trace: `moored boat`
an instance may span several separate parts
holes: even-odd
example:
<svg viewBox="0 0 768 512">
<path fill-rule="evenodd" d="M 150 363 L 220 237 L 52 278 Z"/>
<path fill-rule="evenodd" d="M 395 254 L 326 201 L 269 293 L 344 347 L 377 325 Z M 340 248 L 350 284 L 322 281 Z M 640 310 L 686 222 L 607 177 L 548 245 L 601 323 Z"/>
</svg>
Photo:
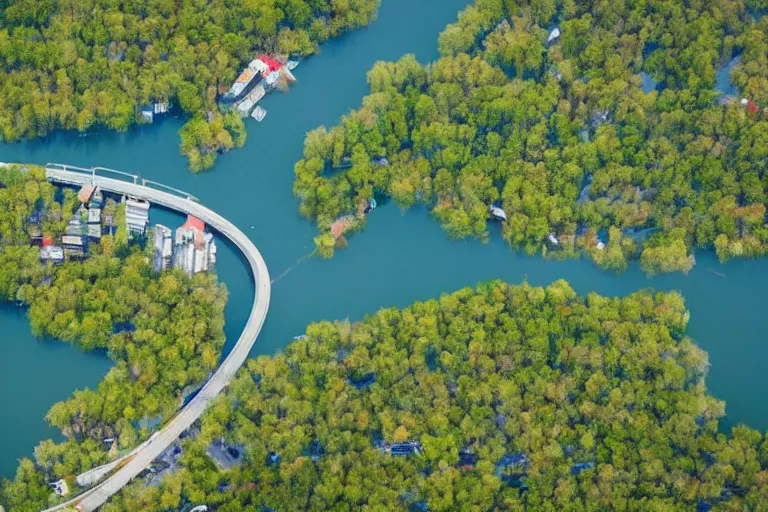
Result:
<svg viewBox="0 0 768 512">
<path fill-rule="evenodd" d="M 492 215 L 496 218 L 502 220 L 506 220 L 507 218 L 505 211 L 501 208 L 495 205 L 491 204 L 490 206 L 489 204 L 489 210 L 491 214 Z"/>
</svg>

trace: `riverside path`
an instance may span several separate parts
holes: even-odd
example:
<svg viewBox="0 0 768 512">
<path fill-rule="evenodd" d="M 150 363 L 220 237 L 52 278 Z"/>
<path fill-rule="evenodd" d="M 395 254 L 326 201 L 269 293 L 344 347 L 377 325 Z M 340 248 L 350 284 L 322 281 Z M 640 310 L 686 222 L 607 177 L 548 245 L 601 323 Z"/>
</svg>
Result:
<svg viewBox="0 0 768 512">
<path fill-rule="evenodd" d="M 97 509 L 141 472 L 201 416 L 209 402 L 225 388 L 248 357 L 265 320 L 269 306 L 271 290 L 270 279 L 266 263 L 258 250 L 248 237 L 230 222 L 218 214 L 198 203 L 196 199 L 179 190 L 141 179 L 137 176 L 101 168 L 86 169 L 56 164 L 46 164 L 47 181 L 58 184 L 78 186 L 89 184 L 100 187 L 103 191 L 132 196 L 199 218 L 237 246 L 248 261 L 255 283 L 255 294 L 251 311 L 243 331 L 230 353 L 193 399 L 164 426 L 148 440 L 137 447 L 123 459 L 123 463 L 107 479 L 67 502 L 43 511 L 48 512 L 70 508 L 86 512 Z M 105 177 L 101 173 L 108 173 L 119 178 Z"/>
</svg>

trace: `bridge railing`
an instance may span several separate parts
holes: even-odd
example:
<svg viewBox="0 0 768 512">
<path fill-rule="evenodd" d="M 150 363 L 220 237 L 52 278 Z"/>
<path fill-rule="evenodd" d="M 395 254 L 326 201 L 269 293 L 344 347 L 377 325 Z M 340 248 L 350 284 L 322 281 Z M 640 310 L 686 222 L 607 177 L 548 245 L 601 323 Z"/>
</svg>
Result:
<svg viewBox="0 0 768 512">
<path fill-rule="evenodd" d="M 87 174 L 91 176 L 91 182 L 93 183 L 96 177 L 106 174 L 115 176 L 122 181 L 131 182 L 137 185 L 141 185 L 161 191 L 170 193 L 178 197 L 200 203 L 198 198 L 189 193 L 177 188 L 173 187 L 151 180 L 142 178 L 138 175 L 103 167 L 84 168 L 65 164 L 53 163 L 47 163 L 46 168 L 54 170 L 83 174 Z"/>
<path fill-rule="evenodd" d="M 64 171 L 75 172 L 93 175 L 93 169 L 89 169 L 65 164 L 53 163 L 47 163 L 44 167 Z"/>
<path fill-rule="evenodd" d="M 150 188 L 154 188 L 162 191 L 166 191 L 183 198 L 191 200 L 196 202 L 200 202 L 196 197 L 180 189 L 168 186 L 158 182 L 152 180 L 146 179 L 142 179 L 141 184 Z"/>
<path fill-rule="evenodd" d="M 130 178 L 134 184 L 136 184 L 140 176 L 108 168 L 100 167 L 93 167 L 92 171 L 94 175 L 103 173 L 108 174 L 113 174 L 118 176 L 121 178 Z"/>
</svg>

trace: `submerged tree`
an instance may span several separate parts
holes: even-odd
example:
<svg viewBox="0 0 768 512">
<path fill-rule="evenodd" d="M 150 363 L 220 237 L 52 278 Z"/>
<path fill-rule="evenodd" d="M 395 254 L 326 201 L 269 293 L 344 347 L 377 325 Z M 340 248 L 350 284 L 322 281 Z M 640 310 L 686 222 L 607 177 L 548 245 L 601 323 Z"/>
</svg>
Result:
<svg viewBox="0 0 768 512">
<path fill-rule="evenodd" d="M 680 295 L 644 292 L 622 298 L 580 297 L 562 280 L 545 288 L 491 282 L 401 309 L 384 309 L 355 324 L 323 322 L 308 326 L 305 337 L 289 344 L 284 354 L 250 361 L 219 400 L 204 415 L 197 438 L 184 440 L 181 470 L 164 478 L 159 488 L 138 483 L 128 488 L 104 508 L 110 512 L 134 510 L 160 511 L 175 503 L 204 503 L 217 510 L 433 510 L 767 510 L 765 439 L 761 434 L 741 425 L 725 436 L 717 427 L 725 406 L 705 393 L 706 354 L 684 335 L 688 314 Z M 221 470 L 205 452 L 211 443 L 223 441 L 243 454 L 233 469 Z"/>
<path fill-rule="evenodd" d="M 765 223 L 768 119 L 762 109 L 768 108 L 768 64 L 766 60 L 768 17 L 755 22 L 742 0 L 715 6 L 703 3 L 674 5 L 662 0 L 623 5 L 566 2 L 557 9 L 556 2 L 477 1 L 440 35 L 441 60 L 422 66 L 410 55 L 395 63 L 377 63 L 367 76 L 371 92 L 360 108 L 343 117 L 340 126 L 308 133 L 303 159 L 296 164 L 294 190 L 301 214 L 316 220 L 321 232 L 329 231 L 334 219 L 354 212 L 359 202 L 375 195 L 392 197 L 402 209 L 424 202 L 451 237 L 487 239 L 490 204 L 504 210 L 503 236 L 514 247 L 552 257 L 573 257 L 583 248 L 599 265 L 621 271 L 633 257 L 649 272 L 687 271 L 693 265 L 693 249 L 715 247 L 720 258 L 763 255 L 768 249 L 768 230 Z M 735 54 L 741 55 L 731 77 L 751 103 L 745 105 L 716 91 L 715 70 Z M 643 91 L 641 73 L 659 82 L 654 90 Z M 557 12 L 560 35 L 549 31 Z"/>
</svg>

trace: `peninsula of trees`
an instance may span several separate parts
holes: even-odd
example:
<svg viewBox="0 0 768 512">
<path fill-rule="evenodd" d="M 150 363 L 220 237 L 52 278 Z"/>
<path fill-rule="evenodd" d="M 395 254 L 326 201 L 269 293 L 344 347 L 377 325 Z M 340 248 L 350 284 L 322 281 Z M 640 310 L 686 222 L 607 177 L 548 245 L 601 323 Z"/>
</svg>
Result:
<svg viewBox="0 0 768 512">
<path fill-rule="evenodd" d="M 439 36 L 440 60 L 422 66 L 410 55 L 395 63 L 379 63 L 367 74 L 371 94 L 336 127 L 311 131 L 305 139 L 304 158 L 296 164 L 294 189 L 302 214 L 317 221 L 320 233 L 315 240 L 323 256 L 346 244 L 342 232 L 365 226 L 362 211 L 370 198 L 391 198 L 401 209 L 424 203 L 450 236 L 488 238 L 489 205 L 504 209 L 503 236 L 513 247 L 562 259 L 586 252 L 604 268 L 620 271 L 635 257 L 649 274 L 691 269 L 695 248 L 714 249 L 721 260 L 764 255 L 768 249 L 766 221 L 768 149 L 768 17 L 757 18 L 766 8 L 761 0 L 608 2 L 478 0 Z M 736 55 L 739 59 L 728 78 L 738 90 L 738 97 L 727 97 L 716 89 L 719 70 Z"/>
<path fill-rule="evenodd" d="M 139 105 L 161 102 L 175 104 L 190 120 L 181 131 L 182 150 L 188 157 L 193 171 L 212 166 L 217 152 L 245 143 L 243 120 L 235 115 L 222 116 L 216 104 L 219 86 L 231 84 L 243 64 L 251 60 L 257 51 L 302 57 L 316 51 L 319 44 L 352 28 L 368 24 L 375 16 L 379 0 L 332 1 L 328 0 L 234 0 L 209 2 L 152 0 L 141 2 L 12 0 L 0 3 L 0 142 L 45 136 L 58 129 L 83 131 L 94 128 L 124 130 L 140 120 Z"/>
<path fill-rule="evenodd" d="M 400 309 L 384 309 L 356 324 L 323 322 L 308 326 L 305 338 L 290 343 L 284 354 L 252 360 L 203 418 L 200 430 L 182 441 L 181 466 L 156 485 L 136 482 L 102 508 L 104 512 L 186 510 L 203 502 L 216 512 L 399 510 L 446 512 L 483 510 L 528 511 L 768 511 L 768 444 L 762 434 L 742 426 L 725 435 L 717 428 L 725 406 L 705 393 L 706 356 L 685 334 L 688 315 L 680 295 L 644 292 L 624 298 L 580 297 L 562 280 L 544 288 L 492 282 Z M 222 441 L 242 452 L 237 466 L 222 472 L 206 452 Z M 419 448 L 410 454 L 395 455 L 397 443 Z M 35 483 L 27 478 L 6 491 Z"/>
<path fill-rule="evenodd" d="M 35 461 L 21 460 L 16 482 L 4 484 L 0 503 L 15 511 L 40 511 L 51 497 L 50 481 L 73 477 L 81 472 L 109 461 L 116 453 L 135 446 L 150 435 L 152 427 L 170 418 L 177 411 L 181 397 L 203 383 L 218 364 L 225 338 L 223 333 L 226 291 L 210 273 L 190 277 L 178 270 L 155 274 L 148 257 L 137 244 L 128 244 L 124 233 L 103 236 L 100 244 L 91 244 L 90 255 L 85 261 L 70 260 L 60 265 L 40 264 L 38 247 L 30 246 L 27 219 L 33 214 L 41 216 L 43 233 L 52 237 L 64 231 L 69 218 L 79 204 L 74 189 L 56 189 L 46 181 L 44 169 L 32 166 L 0 167 L 0 301 L 13 301 L 27 308 L 33 334 L 76 344 L 83 350 L 102 350 L 116 363 L 96 389 L 77 391 L 71 399 L 53 405 L 45 419 L 65 435 L 66 442 L 43 441 L 35 450 Z M 103 439 L 115 439 L 108 445 Z"/>
</svg>

